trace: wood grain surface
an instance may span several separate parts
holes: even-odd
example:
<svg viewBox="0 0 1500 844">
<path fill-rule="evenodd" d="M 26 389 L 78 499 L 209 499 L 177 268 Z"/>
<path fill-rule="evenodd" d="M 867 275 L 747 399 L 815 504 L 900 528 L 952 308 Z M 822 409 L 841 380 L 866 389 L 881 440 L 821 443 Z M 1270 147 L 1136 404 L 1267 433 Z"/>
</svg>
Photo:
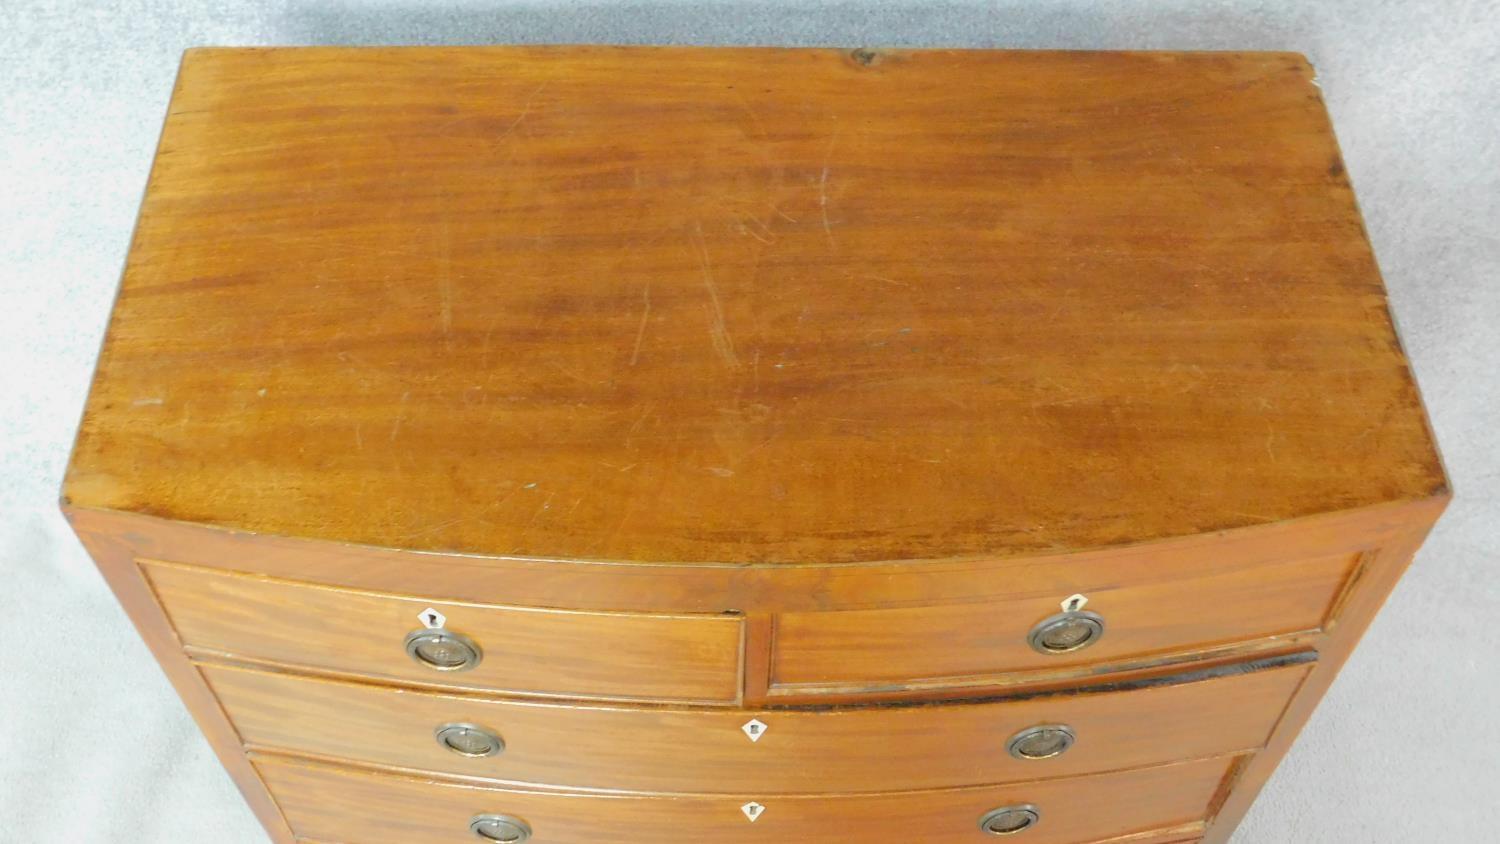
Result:
<svg viewBox="0 0 1500 844">
<path fill-rule="evenodd" d="M 1417 517 L 1402 535 L 1365 557 L 1362 573 L 1339 610 L 1339 621 L 1332 626 L 1319 646 L 1319 662 L 1286 709 L 1265 750 L 1248 759 L 1215 808 L 1213 823 L 1204 838 L 1204 844 L 1228 844 L 1237 826 L 1308 720 L 1408 566 L 1443 508 L 1431 505 L 1428 518 Z M 1391 682 L 1402 682 L 1399 664 L 1385 667 Z M 1357 776 L 1357 771 L 1341 770 L 1338 775 Z"/>
<path fill-rule="evenodd" d="M 367 49 L 191 50 L 183 64 L 64 492 L 66 502 L 257 532 L 423 550 L 648 562 L 841 562 L 1074 550 L 1204 532 L 1444 494 L 1444 479 L 1311 69 L 1299 55 L 598 48 Z"/>
<path fill-rule="evenodd" d="M 1058 613 L 1068 594 L 1020 597 L 983 603 L 840 612 L 801 612 L 776 615 L 770 686 L 773 692 L 810 691 L 820 687 L 845 688 L 946 680 L 948 685 L 972 685 L 976 678 L 1051 672 L 1080 665 L 1100 674 L 1116 663 L 1127 664 L 1320 630 L 1358 561 L 1357 555 L 1344 554 L 1199 576 L 1180 571 L 1177 578 L 1154 583 L 1152 573 L 1117 565 L 1112 577 L 1080 590 L 1088 597 L 1087 609 L 1100 615 L 1106 628 L 1095 644 L 1075 652 L 1042 654 L 1030 647 L 1027 635 L 1035 624 Z"/>
<path fill-rule="evenodd" d="M 241 741 L 206 681 L 185 656 L 152 591 L 134 560 L 126 531 L 97 531 L 78 529 L 78 536 L 133 625 L 138 631 L 229 776 L 274 844 L 292 844 L 293 835 L 278 807 L 244 752 Z"/>
<path fill-rule="evenodd" d="M 862 792 L 994 784 L 1097 773 L 1260 749 L 1311 666 L 1273 662 L 1253 671 L 1237 665 L 1120 685 L 1119 690 L 1078 690 L 973 703 L 732 711 L 488 700 L 213 664 L 198 665 L 243 740 L 251 747 L 504 783 L 617 791 L 762 794 Z M 1012 735 L 1039 724 L 1065 724 L 1077 734 L 1076 745 L 1054 759 L 1014 759 L 1005 748 Z M 489 729 L 506 741 L 502 754 L 466 759 L 442 747 L 433 737 L 437 726 L 469 722 Z M 741 729 L 754 717 L 764 724 L 762 736 L 753 743 Z"/>
<path fill-rule="evenodd" d="M 658 613 L 801 612 L 931 606 L 1031 599 L 1056 605 L 1074 593 L 1132 585 L 1165 584 L 1180 578 L 1232 578 L 1248 568 L 1274 569 L 1290 560 L 1317 561 L 1324 557 L 1373 550 L 1403 535 L 1414 522 L 1429 523 L 1444 507 L 1443 499 L 1381 506 L 1223 532 L 1072 553 L 1054 552 L 945 561 L 893 561 L 878 563 L 668 565 L 430 553 L 247 533 L 129 513 L 67 507 L 70 522 L 81 532 L 126 537 L 139 559 L 243 572 L 359 590 L 430 597 L 437 600 L 539 607 Z"/>
<path fill-rule="evenodd" d="M 353 591 L 155 562 L 143 567 L 180 640 L 191 649 L 309 668 L 322 668 L 411 683 L 496 692 L 582 698 L 672 699 L 728 703 L 737 699 L 740 691 L 741 619 L 724 615 L 681 616 L 565 611 L 451 603 L 426 598 Z M 430 608 L 446 616 L 446 628 L 472 639 L 482 652 L 481 662 L 470 671 L 439 671 L 410 659 L 403 644 L 409 632 L 426 629 L 420 617 Z"/>
<path fill-rule="evenodd" d="M 902 844 L 915 841 L 948 844 L 989 840 L 978 828 L 979 819 L 992 808 L 1029 803 L 1039 807 L 1043 819 L 1022 838 L 1030 844 L 1091 844 L 1146 832 L 1145 840 L 1176 840 L 1153 833 L 1200 821 L 1232 761 L 1223 757 L 1132 771 L 1003 786 L 864 795 L 726 796 L 671 796 L 566 794 L 488 787 L 371 772 L 257 753 L 253 759 L 298 835 L 320 840 L 383 844 L 473 842 L 468 823 L 478 813 L 501 813 L 522 818 L 535 830 L 534 844 L 610 841 L 648 841 L 654 844 L 761 844 L 768 841 L 794 841 L 800 844 Z M 749 823 L 739 807 L 753 800 L 766 807 L 757 821 Z"/>
<path fill-rule="evenodd" d="M 66 481 L 63 509 L 274 841 L 469 842 L 468 819 L 487 810 L 524 816 L 542 841 L 972 841 L 984 810 L 1033 802 L 1044 812 L 1032 844 L 1226 842 L 1400 576 L 1450 494 L 1310 66 L 1293 54 L 511 47 L 211 49 L 186 54 Z M 429 605 L 485 651 L 475 671 L 442 674 L 411 662 L 402 643 Z M 1032 653 L 1025 632 L 1076 591 L 1107 621 L 1099 644 L 1064 658 Z M 1018 728 L 1057 721 L 1076 727 L 1080 743 L 1058 759 L 1024 763 L 1003 753 Z M 433 742 L 432 728 L 452 719 L 493 726 L 509 743 L 499 757 L 460 760 Z M 756 744 L 738 729 L 753 715 L 771 726 Z M 768 807 L 753 824 L 739 810 L 752 799 Z"/>
</svg>

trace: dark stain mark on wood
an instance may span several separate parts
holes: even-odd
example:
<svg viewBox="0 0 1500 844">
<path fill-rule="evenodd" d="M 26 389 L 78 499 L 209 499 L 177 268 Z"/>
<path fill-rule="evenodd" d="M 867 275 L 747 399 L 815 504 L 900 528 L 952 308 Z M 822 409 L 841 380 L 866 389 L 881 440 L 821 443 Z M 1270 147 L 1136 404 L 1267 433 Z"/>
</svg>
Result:
<svg viewBox="0 0 1500 844">
<path fill-rule="evenodd" d="M 1052 697 L 1063 698 L 1137 690 L 1190 683 L 1225 677 L 1242 675 L 1291 666 L 1315 663 L 1318 659 L 1317 651 L 1304 650 L 1250 661 L 1223 664 L 1175 674 L 1157 675 L 1063 689 L 1021 691 L 985 697 L 941 700 L 897 700 L 859 705 L 842 704 L 768 705 L 764 709 L 815 712 L 864 707 L 894 708 L 909 708 L 939 706 L 974 705 Z"/>
</svg>

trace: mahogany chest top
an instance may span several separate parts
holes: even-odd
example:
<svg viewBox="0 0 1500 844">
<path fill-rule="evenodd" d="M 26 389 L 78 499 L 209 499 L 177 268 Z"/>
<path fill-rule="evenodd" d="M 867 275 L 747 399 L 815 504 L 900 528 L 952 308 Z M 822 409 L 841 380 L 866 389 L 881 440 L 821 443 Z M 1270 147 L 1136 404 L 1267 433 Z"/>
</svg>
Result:
<svg viewBox="0 0 1500 844">
<path fill-rule="evenodd" d="M 1444 477 L 1310 66 L 1294 54 L 638 49 L 600 47 L 459 49 L 202 49 L 185 56 L 64 493 L 71 506 L 133 512 L 248 531 L 410 549 L 639 562 L 833 563 L 1075 550 L 1215 531 L 1443 494 Z"/>
</svg>

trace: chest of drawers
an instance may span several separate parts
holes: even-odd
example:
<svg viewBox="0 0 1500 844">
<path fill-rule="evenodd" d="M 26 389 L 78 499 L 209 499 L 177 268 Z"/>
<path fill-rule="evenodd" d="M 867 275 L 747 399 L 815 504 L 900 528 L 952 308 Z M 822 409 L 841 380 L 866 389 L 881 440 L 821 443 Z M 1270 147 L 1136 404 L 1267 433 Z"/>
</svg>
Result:
<svg viewBox="0 0 1500 844">
<path fill-rule="evenodd" d="M 1448 488 L 1311 71 L 1293 54 L 577 48 L 199 50 L 185 56 L 64 490 L 64 511 L 274 841 L 319 844 L 438 842 L 1020 842 L 1054 844 L 1225 842 L 1441 512 Z"/>
</svg>

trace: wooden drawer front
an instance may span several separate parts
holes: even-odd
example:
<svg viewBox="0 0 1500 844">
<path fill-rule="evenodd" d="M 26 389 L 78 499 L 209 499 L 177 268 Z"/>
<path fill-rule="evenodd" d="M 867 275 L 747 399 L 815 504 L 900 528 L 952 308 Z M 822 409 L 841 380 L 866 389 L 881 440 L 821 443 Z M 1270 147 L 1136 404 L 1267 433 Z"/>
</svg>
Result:
<svg viewBox="0 0 1500 844">
<path fill-rule="evenodd" d="M 1059 694 L 1015 700 L 944 705 L 765 711 L 664 710 L 486 701 L 214 665 L 200 666 L 246 744 L 454 775 L 544 785 L 642 791 L 775 793 L 885 791 L 1000 783 L 1107 771 L 1260 748 L 1309 665 L 1267 662 L 1150 681 L 1132 690 Z M 1058 757 L 1036 760 L 1014 759 L 1005 748 L 1011 735 L 1039 724 L 1064 724 L 1076 733 L 1076 744 Z M 490 757 L 464 758 L 438 745 L 434 729 L 448 722 L 480 725 L 504 738 L 505 752 Z M 760 739 L 752 743 L 741 729 L 753 717 L 767 725 Z"/>
<path fill-rule="evenodd" d="M 1119 662 L 1122 666 L 1322 628 L 1358 557 L 1340 555 L 1171 580 L 1079 582 L 1076 589 L 982 603 L 855 611 L 786 613 L 776 617 L 771 694 L 879 690 L 927 685 L 976 685 L 997 681 L 1016 682 L 1073 667 L 1089 666 L 1071 674 L 1098 673 Z M 1075 652 L 1048 655 L 1032 649 L 1027 637 L 1035 624 L 1061 611 L 1061 602 L 1076 591 L 1089 597 L 1086 609 L 1103 617 L 1106 632 L 1094 645 Z"/>
<path fill-rule="evenodd" d="M 448 602 L 331 588 L 172 564 L 144 563 L 144 569 L 183 643 L 192 651 L 211 651 L 238 657 L 453 688 L 557 696 L 728 701 L 738 698 L 741 622 L 736 616 L 679 616 L 555 611 Z M 447 627 L 472 639 L 484 652 L 476 668 L 460 672 L 440 672 L 412 660 L 405 651 L 405 636 L 423 627 L 418 616 L 429 607 L 447 616 Z"/>
<path fill-rule="evenodd" d="M 1040 809 L 1040 822 L 1017 838 L 1030 844 L 1081 844 L 1109 840 L 1127 833 L 1169 829 L 1201 820 L 1232 763 L 1221 757 L 1140 770 L 1007 786 L 865 795 L 768 796 L 750 791 L 732 796 L 634 795 L 547 792 L 453 784 L 256 754 L 255 764 L 295 833 L 311 839 L 366 844 L 473 844 L 468 825 L 475 814 L 494 813 L 520 818 L 534 830 L 533 844 L 591 844 L 595 842 L 650 842 L 654 844 L 726 844 L 778 842 L 849 844 L 976 842 L 995 840 L 978 829 L 981 816 L 998 807 L 1029 803 Z M 741 807 L 754 801 L 765 809 L 750 823 Z"/>
</svg>

